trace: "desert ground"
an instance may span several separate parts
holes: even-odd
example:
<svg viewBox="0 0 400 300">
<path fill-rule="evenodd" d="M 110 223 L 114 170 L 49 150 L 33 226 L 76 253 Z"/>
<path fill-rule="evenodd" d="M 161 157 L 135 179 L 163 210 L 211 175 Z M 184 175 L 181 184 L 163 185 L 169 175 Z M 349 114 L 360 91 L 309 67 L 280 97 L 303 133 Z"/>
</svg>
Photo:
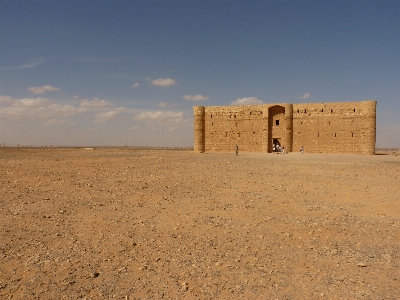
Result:
<svg viewBox="0 0 400 300">
<path fill-rule="evenodd" d="M 400 154 L 395 152 L 369 156 L 363 155 L 291 153 L 287 154 L 240 153 L 212 153 L 196 154 L 189 150 L 114 148 L 0 148 L 0 299 L 400 299 Z"/>
</svg>

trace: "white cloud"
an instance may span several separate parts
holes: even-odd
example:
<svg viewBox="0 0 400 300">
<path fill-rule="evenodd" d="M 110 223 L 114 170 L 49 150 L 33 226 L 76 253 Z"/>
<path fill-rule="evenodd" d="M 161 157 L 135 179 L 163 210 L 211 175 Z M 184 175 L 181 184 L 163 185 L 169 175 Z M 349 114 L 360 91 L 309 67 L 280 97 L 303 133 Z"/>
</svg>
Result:
<svg viewBox="0 0 400 300">
<path fill-rule="evenodd" d="M 231 103 L 231 105 L 251 105 L 262 104 L 263 102 L 264 101 L 257 99 L 259 98 L 253 97 L 248 97 L 246 98 L 239 98 Z"/>
<path fill-rule="evenodd" d="M 43 94 L 47 92 L 48 91 L 57 91 L 61 89 L 59 88 L 53 87 L 50 85 L 45 85 L 41 87 L 32 87 L 28 88 L 29 91 L 34 94 Z"/>
<path fill-rule="evenodd" d="M 160 107 L 166 107 L 166 102 L 159 102 L 158 105 Z"/>
<path fill-rule="evenodd" d="M 94 121 L 96 123 L 104 123 L 114 118 L 119 115 L 119 113 L 127 109 L 124 107 L 118 107 L 110 111 L 102 113 L 99 113 L 95 116 Z"/>
<path fill-rule="evenodd" d="M 109 107 L 113 105 L 112 103 L 105 100 L 101 100 L 97 98 L 93 98 L 93 100 L 86 99 L 82 99 L 81 102 L 81 107 L 87 107 L 96 108 L 105 107 Z"/>
<path fill-rule="evenodd" d="M 145 121 L 181 121 L 183 117 L 183 112 L 163 111 L 146 111 L 132 117 L 134 120 Z"/>
<path fill-rule="evenodd" d="M 97 123 L 104 123 L 111 119 L 115 118 L 118 114 L 118 112 L 114 110 L 111 111 L 103 113 L 100 113 L 95 116 L 95 118 L 94 122 Z"/>
<path fill-rule="evenodd" d="M 6 96 L 0 96 L 0 100 L 8 105 L 0 109 L 0 116 L 6 118 L 18 119 L 31 118 L 53 118 L 69 116 L 73 114 L 80 113 L 79 108 L 72 105 L 68 105 L 60 104 L 46 98 L 29 98 L 17 99 Z"/>
<path fill-rule="evenodd" d="M 160 78 L 161 79 L 152 80 L 151 83 L 152 85 L 162 87 L 168 87 L 176 84 L 177 83 L 176 80 L 168 78 L 164 79 Z"/>
<path fill-rule="evenodd" d="M 0 68 L 3 70 L 20 70 L 25 69 L 34 68 L 40 65 L 40 64 L 45 60 L 41 59 L 40 60 L 33 62 L 25 64 L 18 66 L 11 66 Z"/>
<path fill-rule="evenodd" d="M 187 95 L 183 96 L 183 99 L 190 101 L 205 101 L 209 99 L 209 97 L 208 96 L 204 96 L 200 94 L 196 95 Z"/>
<path fill-rule="evenodd" d="M 306 93 L 304 94 L 299 98 L 302 99 L 308 99 L 310 97 L 310 93 Z"/>
<path fill-rule="evenodd" d="M 12 104 L 12 106 L 21 107 L 39 107 L 44 105 L 49 102 L 48 99 L 44 98 L 26 98 L 22 99 L 16 99 Z"/>
<path fill-rule="evenodd" d="M 9 107 L 1 108 L 0 111 L 0 116 L 6 118 L 12 118 L 16 119 L 21 117 L 26 116 L 29 114 L 29 110 L 25 107 L 11 107 L 11 106 Z"/>
<path fill-rule="evenodd" d="M 13 98 L 9 96 L 1 96 L 0 94 L 0 104 L 3 103 L 9 103 L 13 102 Z"/>
<path fill-rule="evenodd" d="M 132 87 L 132 88 L 136 88 L 139 87 L 139 82 L 138 84 L 137 82 L 133 84 Z"/>
<path fill-rule="evenodd" d="M 56 103 L 52 103 L 54 104 L 48 105 L 49 106 L 39 108 L 38 111 L 39 112 L 41 116 L 46 117 L 55 116 L 64 116 L 64 117 L 72 115 L 78 112 L 78 108 L 71 105 L 64 105 Z"/>
<path fill-rule="evenodd" d="M 0 116 L 7 118 L 22 119 L 30 117 L 35 118 L 47 118 L 64 117 L 69 116 L 75 114 L 79 112 L 77 108 L 71 105 L 64 105 L 56 103 L 48 104 L 48 101 L 30 101 L 30 99 L 17 99 L 11 106 L 0 109 Z M 38 98 L 40 100 L 42 99 Z"/>
</svg>

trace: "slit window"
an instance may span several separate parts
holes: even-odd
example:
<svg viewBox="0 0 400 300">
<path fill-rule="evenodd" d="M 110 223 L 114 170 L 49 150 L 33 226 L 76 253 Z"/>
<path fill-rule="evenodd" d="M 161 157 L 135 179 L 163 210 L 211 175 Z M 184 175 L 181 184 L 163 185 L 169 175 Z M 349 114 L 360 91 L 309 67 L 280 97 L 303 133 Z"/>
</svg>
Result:
<svg viewBox="0 0 400 300">
<path fill-rule="evenodd" d="M 354 137 L 354 132 L 351 132 L 351 136 Z"/>
</svg>

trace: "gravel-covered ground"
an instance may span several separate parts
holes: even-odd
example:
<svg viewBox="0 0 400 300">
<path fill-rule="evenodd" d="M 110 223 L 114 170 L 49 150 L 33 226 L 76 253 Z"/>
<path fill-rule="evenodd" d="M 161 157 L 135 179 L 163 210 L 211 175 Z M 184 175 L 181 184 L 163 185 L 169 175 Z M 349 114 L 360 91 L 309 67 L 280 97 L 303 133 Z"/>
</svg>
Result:
<svg viewBox="0 0 400 300">
<path fill-rule="evenodd" d="M 163 150 L 120 148 L 85 149 L 31 148 L 20 149 L 0 148 L 0 299 L 393 299 L 400 299 L 400 155 L 337 155 L 291 153 L 287 155 L 240 153 L 195 154 L 187 150 Z"/>
</svg>

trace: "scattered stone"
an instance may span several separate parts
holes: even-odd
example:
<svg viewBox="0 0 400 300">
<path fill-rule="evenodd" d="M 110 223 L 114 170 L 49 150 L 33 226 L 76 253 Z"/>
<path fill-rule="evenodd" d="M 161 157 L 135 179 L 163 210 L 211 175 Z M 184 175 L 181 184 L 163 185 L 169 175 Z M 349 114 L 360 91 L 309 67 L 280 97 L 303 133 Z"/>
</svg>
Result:
<svg viewBox="0 0 400 300">
<path fill-rule="evenodd" d="M 188 290 L 188 286 L 187 282 L 183 282 L 182 285 L 181 291 L 185 292 L 186 291 Z"/>
<path fill-rule="evenodd" d="M 358 264 L 357 262 L 357 266 L 361 267 L 365 267 L 368 265 L 364 262 L 359 262 Z"/>
</svg>

